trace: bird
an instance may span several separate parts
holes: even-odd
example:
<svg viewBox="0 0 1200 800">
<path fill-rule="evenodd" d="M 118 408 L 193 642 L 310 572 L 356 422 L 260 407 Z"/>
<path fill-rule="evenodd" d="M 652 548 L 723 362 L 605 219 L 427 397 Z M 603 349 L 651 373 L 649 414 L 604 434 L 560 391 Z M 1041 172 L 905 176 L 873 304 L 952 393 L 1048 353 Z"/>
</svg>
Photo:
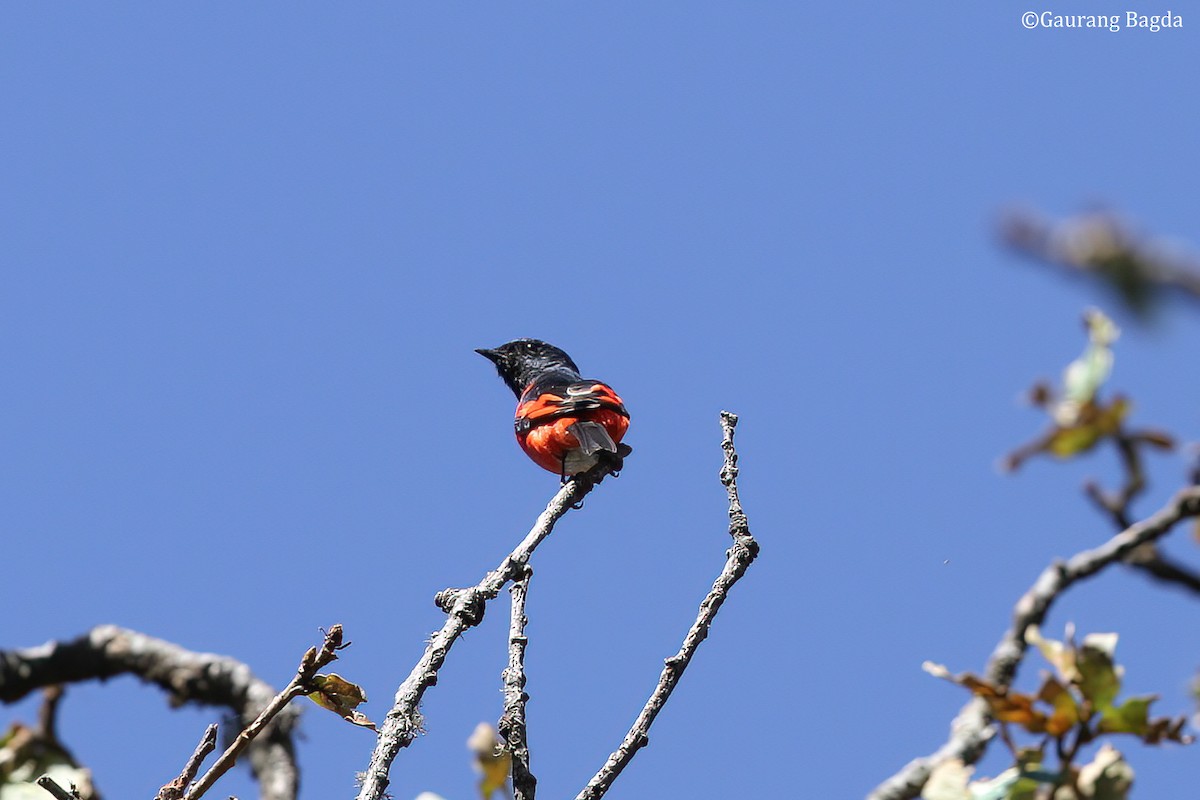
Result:
<svg viewBox="0 0 1200 800">
<path fill-rule="evenodd" d="M 534 463 L 558 475 L 563 483 L 572 476 L 589 471 L 603 461 L 613 475 L 617 472 L 632 449 L 621 442 L 629 426 L 630 416 L 622 400 L 610 386 L 599 380 L 583 378 L 574 361 L 561 349 L 538 339 L 516 339 L 492 349 L 480 348 L 475 351 L 492 361 L 501 377 L 517 398 L 514 426 L 519 445 Z"/>
</svg>

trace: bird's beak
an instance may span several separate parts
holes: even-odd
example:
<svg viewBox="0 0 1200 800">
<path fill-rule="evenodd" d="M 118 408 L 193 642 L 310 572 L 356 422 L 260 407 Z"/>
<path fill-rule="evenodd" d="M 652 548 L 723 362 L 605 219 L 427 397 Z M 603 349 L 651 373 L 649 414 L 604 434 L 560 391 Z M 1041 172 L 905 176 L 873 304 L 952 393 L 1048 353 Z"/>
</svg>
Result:
<svg viewBox="0 0 1200 800">
<path fill-rule="evenodd" d="M 483 348 L 479 348 L 474 351 L 495 363 L 497 363 L 499 358 L 499 354 L 496 350 Z"/>
</svg>

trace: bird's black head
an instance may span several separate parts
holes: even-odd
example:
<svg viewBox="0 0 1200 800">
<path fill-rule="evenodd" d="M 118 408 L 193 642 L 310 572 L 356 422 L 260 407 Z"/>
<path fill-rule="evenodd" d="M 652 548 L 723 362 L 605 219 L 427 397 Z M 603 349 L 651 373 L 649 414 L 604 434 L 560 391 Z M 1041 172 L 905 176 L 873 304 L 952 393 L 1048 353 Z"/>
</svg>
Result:
<svg viewBox="0 0 1200 800">
<path fill-rule="evenodd" d="M 565 372 L 577 379 L 579 375 L 577 366 L 564 351 L 543 341 L 532 339 L 519 339 L 504 344 L 494 349 L 477 349 L 476 351 L 494 363 L 500 376 L 519 399 L 526 388 L 547 372 Z"/>
</svg>

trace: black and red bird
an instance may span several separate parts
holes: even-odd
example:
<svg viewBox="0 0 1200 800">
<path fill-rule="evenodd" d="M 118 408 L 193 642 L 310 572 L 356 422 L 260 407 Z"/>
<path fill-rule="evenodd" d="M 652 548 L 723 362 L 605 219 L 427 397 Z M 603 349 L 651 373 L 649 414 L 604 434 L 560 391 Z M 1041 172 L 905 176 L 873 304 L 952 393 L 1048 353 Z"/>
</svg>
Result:
<svg viewBox="0 0 1200 800">
<path fill-rule="evenodd" d="M 563 479 L 589 470 L 604 460 L 615 470 L 620 468 L 621 459 L 632 450 L 621 442 L 629 426 L 629 415 L 621 399 L 611 387 L 601 381 L 583 378 L 573 360 L 560 349 L 537 339 L 518 339 L 495 348 L 475 350 L 494 363 L 500 375 L 518 399 L 514 423 L 517 440 L 526 454 L 541 467 L 557 474 Z"/>
</svg>

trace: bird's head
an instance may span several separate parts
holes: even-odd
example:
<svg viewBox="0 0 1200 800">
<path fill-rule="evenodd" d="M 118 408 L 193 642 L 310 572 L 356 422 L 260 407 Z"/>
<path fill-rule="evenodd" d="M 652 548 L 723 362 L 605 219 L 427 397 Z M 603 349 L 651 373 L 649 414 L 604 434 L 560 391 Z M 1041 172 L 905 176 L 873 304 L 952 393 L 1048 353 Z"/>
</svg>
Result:
<svg viewBox="0 0 1200 800">
<path fill-rule="evenodd" d="M 493 349 L 479 349 L 475 351 L 494 363 L 499 374 L 516 396 L 520 398 L 525 389 L 545 373 L 555 371 L 568 372 L 578 377 L 578 368 L 569 356 L 561 349 L 537 339 L 516 339 Z"/>
</svg>

